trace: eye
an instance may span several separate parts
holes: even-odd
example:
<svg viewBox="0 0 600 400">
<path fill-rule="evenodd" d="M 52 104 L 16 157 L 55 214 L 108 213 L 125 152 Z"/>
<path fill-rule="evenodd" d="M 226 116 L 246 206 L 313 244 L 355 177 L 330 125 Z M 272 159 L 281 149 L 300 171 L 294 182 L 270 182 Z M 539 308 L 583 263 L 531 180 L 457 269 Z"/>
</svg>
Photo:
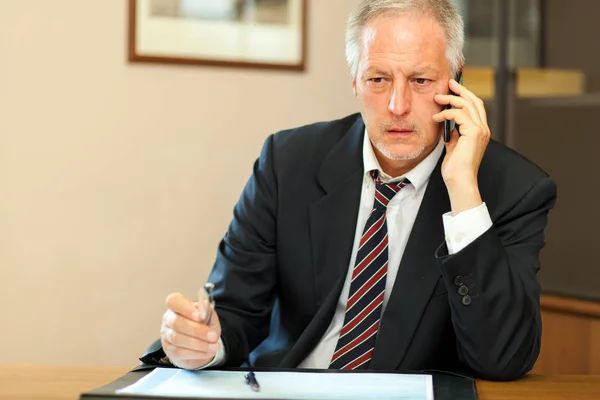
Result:
<svg viewBox="0 0 600 400">
<path fill-rule="evenodd" d="M 388 86 L 390 82 L 390 78 L 383 76 L 374 76 L 376 77 L 371 77 L 366 79 L 366 85 L 374 89 L 382 89 Z"/>
<path fill-rule="evenodd" d="M 431 80 L 424 78 L 415 78 L 414 81 L 417 85 L 422 86 L 423 86 L 431 82 Z"/>
</svg>

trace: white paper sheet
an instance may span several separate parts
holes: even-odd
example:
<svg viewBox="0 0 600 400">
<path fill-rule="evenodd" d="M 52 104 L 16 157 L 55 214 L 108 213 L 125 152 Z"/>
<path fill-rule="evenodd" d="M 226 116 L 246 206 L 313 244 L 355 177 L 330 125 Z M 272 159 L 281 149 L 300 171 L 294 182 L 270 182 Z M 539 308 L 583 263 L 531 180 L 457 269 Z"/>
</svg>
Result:
<svg viewBox="0 0 600 400">
<path fill-rule="evenodd" d="M 255 392 L 247 385 L 242 371 L 192 371 L 158 368 L 134 384 L 118 391 L 117 393 L 150 396 L 243 399 L 255 399 L 310 400 L 314 399 L 331 400 L 385 399 L 420 400 L 433 400 L 433 387 L 431 375 L 390 374 L 376 373 L 323 373 L 301 372 L 255 372 L 256 378 L 260 385 L 260 392 Z"/>
</svg>

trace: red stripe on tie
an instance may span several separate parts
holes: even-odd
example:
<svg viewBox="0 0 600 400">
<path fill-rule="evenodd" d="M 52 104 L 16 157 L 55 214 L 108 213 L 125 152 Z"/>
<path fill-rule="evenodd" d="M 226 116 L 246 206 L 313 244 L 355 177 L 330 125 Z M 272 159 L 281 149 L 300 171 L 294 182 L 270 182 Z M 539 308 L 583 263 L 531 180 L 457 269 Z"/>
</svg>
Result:
<svg viewBox="0 0 600 400">
<path fill-rule="evenodd" d="M 370 304 L 353 319 L 345 325 L 342 329 L 340 333 L 340 338 L 344 336 L 348 333 L 358 325 L 373 311 L 383 303 L 384 297 L 384 291 L 378 297 L 373 300 Z"/>
<path fill-rule="evenodd" d="M 386 217 L 385 213 L 381 215 L 381 216 L 363 235 L 361 238 L 359 245 L 359 249 L 381 228 L 385 221 L 385 217 Z"/>
<path fill-rule="evenodd" d="M 388 244 L 387 235 L 386 235 L 379 245 L 374 249 L 355 267 L 353 271 L 351 281 L 355 280 L 355 278 L 359 276 L 361 272 L 371 264 L 374 259 L 375 259 L 384 251 Z"/>
<path fill-rule="evenodd" d="M 347 364 L 340 369 L 344 370 L 352 370 L 357 368 L 371 359 L 374 352 L 374 349 L 370 349 L 370 350 L 366 352 L 362 355 L 356 359 Z"/>
<path fill-rule="evenodd" d="M 366 292 L 370 289 L 381 279 L 386 275 L 387 271 L 387 260 L 386 263 L 358 290 L 354 293 L 348 301 L 346 311 L 347 312 L 359 301 Z"/>
<path fill-rule="evenodd" d="M 375 197 L 383 206 L 387 206 L 388 202 L 389 204 L 389 199 L 386 198 L 383 194 L 378 191 L 375 192 Z"/>
<path fill-rule="evenodd" d="M 376 321 L 364 332 L 349 343 L 338 350 L 334 354 L 331 363 L 335 362 L 339 358 L 359 345 L 378 331 L 379 321 Z"/>
</svg>

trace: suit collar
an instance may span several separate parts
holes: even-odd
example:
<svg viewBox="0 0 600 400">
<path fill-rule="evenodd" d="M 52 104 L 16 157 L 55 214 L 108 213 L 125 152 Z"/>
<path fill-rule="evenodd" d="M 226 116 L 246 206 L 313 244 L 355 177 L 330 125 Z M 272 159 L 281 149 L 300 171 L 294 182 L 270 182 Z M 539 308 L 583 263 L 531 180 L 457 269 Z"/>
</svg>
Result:
<svg viewBox="0 0 600 400">
<path fill-rule="evenodd" d="M 365 127 L 360 114 L 357 114 L 355 122 L 348 131 L 336 145 L 324 160 L 319 169 L 316 177 L 319 184 L 326 193 L 330 192 L 345 181 L 347 177 L 351 175 L 358 170 L 362 170 L 362 141 Z"/>
<path fill-rule="evenodd" d="M 364 124 L 361 117 L 357 116 L 356 121 L 323 161 L 317 175 L 317 181 L 324 191 L 324 195 L 311 204 L 309 210 L 309 217 L 313 270 L 315 282 L 317 307 L 321 307 L 334 288 L 338 288 L 333 295 L 339 297 L 342 285 L 336 285 L 340 280 L 345 278 L 351 256 L 361 195 L 363 174 L 362 155 L 362 136 L 364 132 Z"/>
</svg>

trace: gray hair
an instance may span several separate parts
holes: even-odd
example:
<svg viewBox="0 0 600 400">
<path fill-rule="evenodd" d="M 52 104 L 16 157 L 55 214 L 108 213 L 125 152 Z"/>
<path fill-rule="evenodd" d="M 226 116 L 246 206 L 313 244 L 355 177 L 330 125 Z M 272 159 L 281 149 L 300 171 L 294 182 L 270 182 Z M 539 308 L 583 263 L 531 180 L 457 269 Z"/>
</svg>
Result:
<svg viewBox="0 0 600 400">
<path fill-rule="evenodd" d="M 446 55 L 450 68 L 451 75 L 455 75 L 464 63 L 463 47 L 464 43 L 464 25 L 463 20 L 450 0 L 363 0 L 354 12 L 349 17 L 346 30 L 346 59 L 354 79 L 357 78 L 359 62 L 361 54 L 361 38 L 363 29 L 368 22 L 383 14 L 391 12 L 405 13 L 414 12 L 431 16 L 439 23 L 446 36 Z"/>
</svg>

